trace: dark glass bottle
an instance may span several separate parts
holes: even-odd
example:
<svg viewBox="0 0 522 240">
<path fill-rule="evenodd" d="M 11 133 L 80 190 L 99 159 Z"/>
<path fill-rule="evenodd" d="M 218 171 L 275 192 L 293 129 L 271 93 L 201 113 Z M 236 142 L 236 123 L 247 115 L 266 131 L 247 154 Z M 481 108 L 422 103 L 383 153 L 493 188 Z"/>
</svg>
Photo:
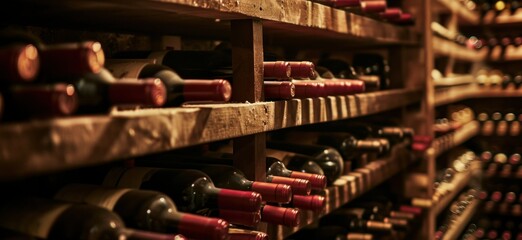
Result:
<svg viewBox="0 0 522 240">
<path fill-rule="evenodd" d="M 77 203 L 82 203 L 101 207 L 114 212 L 118 214 L 129 227 L 140 229 L 145 229 L 158 232 L 180 233 L 190 238 L 199 239 L 213 239 L 218 240 L 227 238 L 228 223 L 222 219 L 210 218 L 186 213 L 178 212 L 175 205 L 170 198 L 161 193 L 152 191 L 122 188 L 112 188 L 81 184 L 70 184 L 61 189 L 55 194 L 54 199 Z"/>
<path fill-rule="evenodd" d="M 229 82 L 223 79 L 209 80 L 182 79 L 178 74 L 168 67 L 156 64 L 152 64 L 143 60 L 111 60 L 107 65 L 107 69 L 118 78 L 158 78 L 165 84 L 167 91 L 167 95 L 166 106 L 177 106 L 188 101 L 211 101 L 226 102 L 230 100 L 232 90 Z"/>
<path fill-rule="evenodd" d="M 267 147 L 269 148 L 293 152 L 313 157 L 313 159 L 323 170 L 327 179 L 330 183 L 334 181 L 342 175 L 344 167 L 344 162 L 340 153 L 336 150 L 330 147 L 323 146 L 317 145 L 307 145 L 276 141 L 267 141 Z"/>
<path fill-rule="evenodd" d="M 232 69 L 231 54 L 227 51 L 159 51 L 155 52 L 145 51 L 122 52 L 117 54 L 116 57 L 130 59 L 128 58 L 153 59 L 158 63 L 171 68 L 183 78 L 188 79 L 225 79 L 232 82 L 233 71 Z M 292 72 L 299 74 L 306 65 L 301 66 L 294 64 L 294 68 L 291 67 L 291 63 L 283 61 L 274 61 L 272 62 L 264 62 L 264 78 L 268 80 L 286 80 L 290 79 Z M 287 82 L 273 81 L 265 81 L 264 85 L 264 89 L 265 98 L 270 100 L 289 99 L 295 95 L 295 87 Z"/>
<path fill-rule="evenodd" d="M 204 164 L 185 161 L 181 160 L 190 160 L 194 158 L 180 156 L 173 159 L 171 157 L 164 155 L 155 155 L 136 164 L 147 166 L 152 166 L 166 168 L 196 169 L 205 173 L 209 176 L 217 187 L 247 191 L 252 191 L 260 193 L 264 201 L 273 202 L 288 203 L 292 198 L 292 190 L 290 185 L 282 184 L 276 184 L 263 182 L 253 181 L 246 179 L 243 173 L 237 169 L 231 166 L 214 164 Z"/>
<path fill-rule="evenodd" d="M 75 113 L 78 107 L 78 95 L 76 90 L 73 85 L 61 83 L 57 83 L 55 84 L 37 84 L 25 85 L 21 84 L 12 85 L 0 91 L 4 101 L 4 118 L 7 120 L 17 120 L 29 118 L 41 118 L 67 116 Z"/>
<path fill-rule="evenodd" d="M 261 202 L 261 195 L 257 193 L 248 191 L 241 191 L 226 189 L 216 188 L 211 180 L 205 173 L 195 170 L 184 170 L 136 167 L 127 169 L 123 168 L 114 168 L 107 174 L 103 186 L 109 186 L 135 188 L 160 191 L 172 198 L 181 211 L 195 213 L 203 213 L 209 209 L 224 209 L 244 211 L 259 211 Z"/>
<path fill-rule="evenodd" d="M 392 224 L 379 221 L 376 221 L 361 219 L 353 213 L 339 212 L 333 212 L 320 219 L 320 225 L 325 226 L 339 226 L 344 227 L 353 232 L 357 232 L 380 233 L 390 233 L 393 229 Z"/>
<path fill-rule="evenodd" d="M 123 238 L 128 239 L 165 239 L 163 234 L 148 233 L 136 230 L 126 229 L 121 219 L 115 214 L 105 209 L 93 206 L 72 204 L 42 199 L 28 198 L 21 198 L 4 200 L 0 207 L 0 227 L 40 239 L 83 239 L 87 240 L 110 239 L 118 240 Z"/>
<path fill-rule="evenodd" d="M 167 94 L 165 86 L 158 78 L 152 78 L 142 79 L 139 81 L 136 79 L 114 79 L 112 75 L 106 70 L 102 69 L 98 74 L 87 74 L 82 78 L 71 82 L 76 88 L 78 93 L 79 111 L 86 113 L 99 112 L 107 112 L 111 107 L 125 105 L 158 107 L 164 105 L 167 98 Z"/>
</svg>

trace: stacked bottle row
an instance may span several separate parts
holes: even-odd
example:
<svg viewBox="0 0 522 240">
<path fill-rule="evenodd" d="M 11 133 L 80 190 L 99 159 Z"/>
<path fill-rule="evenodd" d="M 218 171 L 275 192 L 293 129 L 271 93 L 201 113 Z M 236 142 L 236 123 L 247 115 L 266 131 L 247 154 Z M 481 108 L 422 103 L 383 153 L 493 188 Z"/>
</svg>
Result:
<svg viewBox="0 0 522 240">
<path fill-rule="evenodd" d="M 465 240 L 478 239 L 492 239 L 513 240 L 522 238 L 522 202 L 520 198 L 520 190 L 519 185 L 512 182 L 496 182 L 488 180 L 485 181 L 484 189 L 477 194 L 481 202 L 476 213 L 459 239 Z"/>
<path fill-rule="evenodd" d="M 471 164 L 478 159 L 474 152 L 467 150 L 462 150 L 460 155 L 459 155 L 451 162 L 451 166 L 442 170 L 438 171 L 434 184 L 435 191 L 432 198 L 436 200 L 450 193 L 454 190 L 454 186 L 458 183 L 454 180 L 456 175 L 462 173 L 469 172 Z"/>
<path fill-rule="evenodd" d="M 510 112 L 504 114 L 499 112 L 485 113 L 485 112 L 478 113 L 477 118 L 480 124 L 480 134 L 483 136 L 520 136 L 520 123 L 522 119 L 522 115 L 519 116 L 518 114 Z"/>
<path fill-rule="evenodd" d="M 464 240 L 494 240 L 498 239 L 507 240 L 517 240 L 522 238 L 522 222 L 511 219 L 501 218 L 494 218 L 475 216 L 472 220 L 467 226 L 466 229 L 459 239 Z"/>
<path fill-rule="evenodd" d="M 519 0 L 473 0 L 474 4 L 470 10 L 476 10 L 480 12 L 483 18 L 487 19 L 491 19 L 499 16 L 500 15 L 507 16 L 514 15 L 518 14 L 521 4 Z"/>
<path fill-rule="evenodd" d="M 522 178 L 522 169 L 521 158 L 520 154 L 516 153 L 509 155 L 501 152 L 497 153 L 489 151 L 482 152 L 480 157 L 483 165 L 483 171 L 484 176 L 490 178 L 494 177 L 507 178 Z"/>
<path fill-rule="evenodd" d="M 452 111 L 448 113 L 448 117 L 436 119 L 433 126 L 433 130 L 436 136 L 439 137 L 444 135 L 455 131 L 459 129 L 466 124 L 474 120 L 474 113 L 472 109 L 468 107 L 464 106 L 457 106 L 456 108 L 452 109 Z"/>
<path fill-rule="evenodd" d="M 111 239 L 135 232 L 148 231 L 170 234 L 180 234 L 191 239 L 238 239 L 245 236 L 266 237 L 265 233 L 251 232 L 245 229 L 255 227 L 260 222 L 294 227 L 300 224 L 301 211 L 323 212 L 326 202 L 322 190 L 343 174 L 354 168 L 364 166 L 370 158 L 362 156 L 373 154 L 377 157 L 385 156 L 394 144 L 411 144 L 413 136 L 412 129 L 396 127 L 385 127 L 363 123 L 336 123 L 335 129 L 346 133 L 327 133 L 317 138 L 322 145 L 292 142 L 281 138 L 267 142 L 266 180 L 262 182 L 248 180 L 241 171 L 232 167 L 231 145 L 214 144 L 211 151 L 190 154 L 183 152 L 161 153 L 138 158 L 128 162 L 125 167 L 109 166 L 68 174 L 62 179 L 53 181 L 53 185 L 39 189 L 36 197 L 12 197 L 4 199 L 0 205 L 0 230 L 42 238 L 73 239 L 78 236 L 97 237 L 101 234 Z M 25 223 L 32 224 L 26 218 L 41 221 L 57 209 L 64 209 L 45 227 L 56 231 L 30 231 L 23 227 Z M 313 133 L 313 127 L 300 132 L 292 131 L 283 135 Z M 95 222 L 88 222 L 96 217 L 106 220 Z M 42 207 L 37 211 L 30 207 L 36 204 Z M 68 223 L 79 227 L 69 231 Z M 88 229 L 103 229 L 102 233 Z M 141 230 L 131 231 L 123 226 Z M 110 228 L 111 224 L 120 226 Z"/>
<path fill-rule="evenodd" d="M 486 69 L 482 69 L 477 72 L 475 76 L 477 84 L 481 87 L 495 88 L 499 88 L 509 90 L 514 90 L 519 89 L 522 83 L 522 77 L 521 73 L 511 74 L 502 72 L 502 71 L 495 69 L 490 70 Z"/>
<path fill-rule="evenodd" d="M 323 239 L 327 240 L 334 239 L 362 239 L 366 240 L 379 239 L 413 239 L 414 229 L 419 227 L 420 219 L 423 212 L 422 208 L 414 207 L 401 201 L 397 201 L 382 193 L 384 189 L 377 189 L 362 197 L 340 208 L 321 218 L 318 222 L 318 226 L 304 229 L 295 234 L 291 235 L 287 239 L 297 240 L 304 239 Z"/>
<path fill-rule="evenodd" d="M 401 25 L 414 25 L 414 19 L 411 13 L 405 13 L 402 8 L 396 7 L 388 7 L 388 4 L 386 0 L 319 0 L 312 0 L 312 1 L 327 5 L 344 10 L 350 12 L 370 17 L 376 19 L 394 24 Z"/>
<path fill-rule="evenodd" d="M 101 44 L 95 41 L 88 41 L 75 43 L 46 45 L 34 36 L 24 33 L 2 32 L 0 36 L 0 77 L 4 79 L 1 85 L 0 111 L 6 120 L 17 120 L 30 118 L 64 116 L 76 113 L 82 114 L 105 113 L 117 107 L 126 109 L 140 107 L 175 107 L 188 102 L 228 102 L 232 95 L 233 70 L 231 49 L 224 44 L 212 51 L 132 51 L 113 54 L 112 59 L 106 59 Z M 315 64 L 309 61 L 280 61 L 279 57 L 265 54 L 264 71 L 264 95 L 267 100 L 276 100 L 347 95 L 388 88 L 390 84 L 388 64 L 382 56 L 375 54 L 356 54 L 353 59 L 353 65 L 336 58 L 323 57 Z"/>
<path fill-rule="evenodd" d="M 447 210 L 439 216 L 443 219 L 438 220 L 439 224 L 436 231 L 434 235 L 434 239 L 447 239 L 447 233 L 452 229 L 462 224 L 462 219 L 465 215 L 466 211 L 468 211 L 467 214 L 473 214 L 469 212 L 470 206 L 480 200 L 476 198 L 478 198 L 478 191 L 474 189 L 470 189 L 460 194 L 449 206 Z"/>
</svg>

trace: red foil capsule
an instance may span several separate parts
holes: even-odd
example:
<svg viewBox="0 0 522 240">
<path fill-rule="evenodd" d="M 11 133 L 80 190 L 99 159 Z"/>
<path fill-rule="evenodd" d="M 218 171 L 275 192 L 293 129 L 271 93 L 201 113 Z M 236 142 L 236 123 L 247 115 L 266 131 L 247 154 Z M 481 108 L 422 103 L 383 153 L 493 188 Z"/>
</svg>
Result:
<svg viewBox="0 0 522 240">
<path fill-rule="evenodd" d="M 228 238 L 228 229 L 229 223 L 224 220 L 216 218 L 211 218 L 190 214 L 184 214 L 177 228 L 178 232 L 182 233 L 195 239 L 204 239 L 219 240 L 223 240 Z"/>
<path fill-rule="evenodd" d="M 291 76 L 292 69 L 289 63 L 284 61 L 277 61 L 275 62 L 265 62 L 263 63 L 264 69 L 264 78 L 285 79 L 289 79 Z"/>
<path fill-rule="evenodd" d="M 414 20 L 412 15 L 409 13 L 402 13 L 399 18 L 395 19 L 391 19 L 388 21 L 401 25 L 412 25 L 414 24 Z"/>
<path fill-rule="evenodd" d="M 160 79 L 148 78 L 150 79 L 143 79 L 142 81 L 138 81 L 129 79 L 122 79 L 115 82 L 109 85 L 109 98 L 112 104 L 116 105 L 129 104 L 134 104 L 158 107 L 165 104 L 167 95 L 166 88 Z"/>
<path fill-rule="evenodd" d="M 293 82 L 295 86 L 295 97 L 298 98 L 309 98 L 320 97 L 325 96 L 324 86 L 325 85 L 321 83 L 316 81 L 293 81 Z"/>
<path fill-rule="evenodd" d="M 40 67 L 40 60 L 37 48 L 33 45 L 29 44 L 27 45 L 15 45 L 7 47 L 0 48 L 0 74 L 4 80 L 11 82 L 27 82 L 31 81 L 35 79 L 39 71 Z"/>
<path fill-rule="evenodd" d="M 307 173 L 301 172 L 293 171 L 290 175 L 291 178 L 305 179 L 309 181 L 311 185 L 311 188 L 316 189 L 322 189 L 326 188 L 327 181 L 325 176 L 323 175 Z"/>
<path fill-rule="evenodd" d="M 49 117 L 54 116 L 62 116 L 69 115 L 75 112 L 78 106 L 78 101 L 74 85 L 58 83 L 59 84 L 45 85 L 25 85 L 15 86 L 10 88 L 10 95 L 9 102 L 5 102 L 14 108 L 15 111 L 23 109 L 23 113 L 20 115 L 29 116 Z"/>
<path fill-rule="evenodd" d="M 265 99 L 269 100 L 290 99 L 294 97 L 295 95 L 295 86 L 292 82 L 274 81 L 265 81 L 264 84 L 264 89 Z"/>
<path fill-rule="evenodd" d="M 277 176 L 268 176 L 266 180 L 267 182 L 284 184 L 289 185 L 290 185 L 293 192 L 293 194 L 305 195 L 309 195 L 311 192 L 311 185 L 310 181 L 304 179 L 292 178 Z"/>
<path fill-rule="evenodd" d="M 366 0 L 367 1 L 361 1 L 361 8 L 363 12 L 368 13 L 380 13 L 385 11 L 387 7 L 387 5 L 386 1 L 380 1 L 374 0 L 370 1 Z"/>
<path fill-rule="evenodd" d="M 246 226 L 251 226 L 251 227 L 255 226 L 260 222 L 261 216 L 260 212 L 259 211 L 253 212 L 249 212 L 230 210 L 220 209 L 219 212 L 219 217 L 224 219 L 231 223 Z"/>
<path fill-rule="evenodd" d="M 244 211 L 259 211 L 261 206 L 262 198 L 260 194 L 255 192 L 247 191 L 242 191 L 226 189 L 220 189 L 218 196 L 218 205 L 220 209 L 226 209 Z"/>
<path fill-rule="evenodd" d="M 269 223 L 282 225 L 290 227 L 297 227 L 300 223 L 300 209 L 279 207 L 268 205 L 264 205 L 261 211 L 261 221 Z"/>
<path fill-rule="evenodd" d="M 184 85 L 183 94 L 185 101 L 214 101 L 227 102 L 230 100 L 232 93 L 232 88 L 229 82 L 225 80 L 221 79 L 215 80 L 189 80 L 184 80 Z"/>
<path fill-rule="evenodd" d="M 293 202 L 292 200 L 292 205 L 297 208 L 319 212 L 324 210 L 326 202 L 324 197 L 319 195 L 304 196 L 298 195 L 294 195 Z"/>
<path fill-rule="evenodd" d="M 407 205 L 402 205 L 399 207 L 399 211 L 411 213 L 417 215 L 417 216 L 422 214 L 422 208 L 418 207 L 411 206 Z"/>
<path fill-rule="evenodd" d="M 399 19 L 402 13 L 402 10 L 399 8 L 387 8 L 385 11 L 380 13 L 379 16 L 384 19 L 389 20 Z"/>
<path fill-rule="evenodd" d="M 104 65 L 105 61 L 105 57 L 100 42 L 89 41 L 85 42 L 51 45 L 41 50 L 41 68 L 46 77 L 60 78 L 67 77 L 78 77 L 88 73 L 98 73 Z"/>
<path fill-rule="evenodd" d="M 315 78 L 315 66 L 312 62 L 306 61 L 292 61 L 288 62 L 291 67 L 291 77 L 296 79 L 303 78 L 308 78 L 312 79 Z"/>
<path fill-rule="evenodd" d="M 332 3 L 333 6 L 338 7 L 356 7 L 360 6 L 361 2 L 361 0 L 333 0 Z"/>
<path fill-rule="evenodd" d="M 254 181 L 251 190 L 260 193 L 264 201 L 270 202 L 287 203 L 291 202 L 292 196 L 292 189 L 290 185 L 284 184 L 278 184 L 272 183 L 260 182 Z"/>
</svg>

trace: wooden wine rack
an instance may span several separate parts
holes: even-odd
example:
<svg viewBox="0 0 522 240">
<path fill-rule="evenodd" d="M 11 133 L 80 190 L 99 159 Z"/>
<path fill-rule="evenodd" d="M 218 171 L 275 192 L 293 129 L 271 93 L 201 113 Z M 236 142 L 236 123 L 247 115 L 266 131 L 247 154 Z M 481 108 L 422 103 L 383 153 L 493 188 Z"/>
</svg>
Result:
<svg viewBox="0 0 522 240">
<path fill-rule="evenodd" d="M 264 1 L 244 0 L 106 0 L 48 1 L 20 0 L 4 5 L 0 10 L 0 19 L 6 24 L 116 32 L 120 33 L 135 32 L 156 35 L 173 35 L 191 38 L 231 40 L 234 76 L 233 95 L 233 103 L 186 105 L 182 107 L 113 112 L 109 115 L 85 116 L 4 124 L 0 125 L 0 166 L 3 170 L 0 181 L 8 181 L 114 161 L 226 139 L 234 139 L 234 165 L 245 173 L 249 179 L 263 180 L 265 173 L 265 144 L 267 132 L 286 128 L 373 115 L 396 110 L 405 126 L 413 127 L 419 135 L 433 136 L 432 126 L 435 115 L 435 107 L 472 98 L 495 97 L 521 97 L 520 93 L 483 89 L 473 85 L 464 85 L 436 90 L 430 77 L 436 55 L 479 64 L 489 58 L 484 51 L 473 51 L 446 40 L 433 36 L 430 26 L 434 13 L 451 13 L 454 30 L 460 21 L 472 26 L 479 23 L 479 16 L 450 0 L 401 0 L 402 8 L 414 14 L 417 23 L 412 27 L 398 26 L 306 0 L 268 0 Z M 263 52 L 267 41 L 283 47 L 332 51 L 372 50 L 376 48 L 387 53 L 394 89 L 353 95 L 265 102 L 262 92 L 262 70 Z M 318 219 L 394 176 L 412 171 L 420 172 L 432 181 L 435 177 L 435 161 L 439 154 L 456 146 L 475 135 L 478 129 L 474 121 L 449 138 L 454 138 L 450 146 L 441 147 L 438 138 L 420 161 L 421 165 L 412 170 L 410 165 L 416 160 L 405 146 L 398 146 L 388 158 L 376 161 L 339 180 L 324 192 L 328 203 L 324 213 L 305 212 L 299 227 L 261 226 L 258 230 L 267 231 L 272 239 L 282 239 L 309 225 L 317 223 Z M 442 210 L 423 214 L 423 225 L 417 239 L 433 239 L 436 215 Z M 428 182 L 425 196 L 417 196 L 430 199 L 433 193 Z M 439 203 L 433 209 L 443 208 L 446 203 Z"/>
</svg>

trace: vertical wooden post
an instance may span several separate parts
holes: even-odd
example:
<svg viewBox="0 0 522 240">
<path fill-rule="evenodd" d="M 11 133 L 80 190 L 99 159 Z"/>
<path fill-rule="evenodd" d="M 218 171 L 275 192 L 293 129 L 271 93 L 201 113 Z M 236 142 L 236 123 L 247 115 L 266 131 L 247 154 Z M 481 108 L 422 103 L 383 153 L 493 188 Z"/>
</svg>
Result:
<svg viewBox="0 0 522 240">
<path fill-rule="evenodd" d="M 258 102 L 264 100 L 263 91 L 263 43 L 262 24 L 260 20 L 247 19 L 243 20 L 234 20 L 231 22 L 232 34 L 231 38 L 232 48 L 233 80 L 233 91 L 232 100 L 235 102 Z M 260 181 L 264 181 L 266 173 L 266 158 L 265 160 L 266 138 L 265 133 L 261 133 L 240 137 L 233 140 L 233 156 L 234 166 L 244 172 L 248 179 Z"/>
</svg>

